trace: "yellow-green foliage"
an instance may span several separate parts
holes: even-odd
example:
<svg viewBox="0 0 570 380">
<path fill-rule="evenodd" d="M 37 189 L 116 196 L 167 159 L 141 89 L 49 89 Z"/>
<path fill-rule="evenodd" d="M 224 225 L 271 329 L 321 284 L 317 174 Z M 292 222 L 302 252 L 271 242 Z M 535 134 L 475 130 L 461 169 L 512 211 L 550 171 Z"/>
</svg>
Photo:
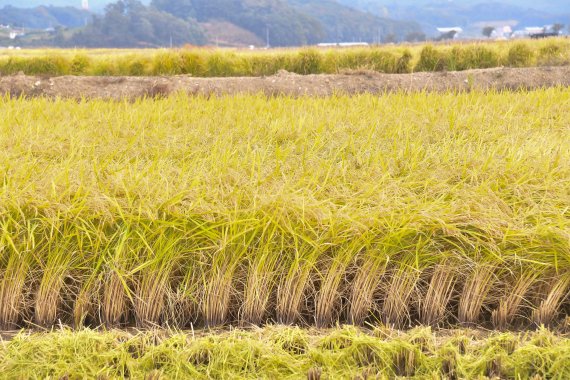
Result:
<svg viewBox="0 0 570 380">
<path fill-rule="evenodd" d="M 466 330 L 433 333 L 429 328 L 417 329 L 404 334 L 386 330 L 365 332 L 355 328 L 345 327 L 327 331 L 307 331 L 289 327 L 271 326 L 263 329 L 246 331 L 182 333 L 178 332 L 148 332 L 135 335 L 116 331 L 103 333 L 90 330 L 71 332 L 65 330 L 41 334 L 20 334 L 0 344 L 0 378 L 138 378 L 157 379 L 192 378 L 196 379 L 217 378 L 287 379 L 318 378 L 364 379 L 369 378 L 450 378 L 473 379 L 502 378 L 525 379 L 533 378 L 566 379 L 570 376 L 570 341 L 566 338 L 558 337 L 543 329 L 533 333 L 501 333 L 487 334 Z"/>
<path fill-rule="evenodd" d="M 203 98 L 184 95 L 124 102 L 0 98 L 0 326 L 14 327 L 32 323 L 48 326 L 58 323 L 98 325 L 218 325 L 226 323 L 261 324 L 270 321 L 328 326 L 340 321 L 398 324 L 487 323 L 502 327 L 556 322 L 568 306 L 570 255 L 570 112 L 570 89 L 557 88 L 530 92 L 335 96 L 327 98 L 244 96 Z"/>
<path fill-rule="evenodd" d="M 20 72 L 33 75 L 174 75 L 185 74 L 201 77 L 249 76 L 272 75 L 282 70 L 303 74 L 336 73 L 346 70 L 360 70 L 364 69 L 387 73 L 402 73 L 417 71 L 461 70 L 504 66 L 521 67 L 541 65 L 565 65 L 570 63 L 570 41 L 563 39 L 553 39 L 546 41 L 499 42 L 428 45 L 413 45 L 339 49 L 319 49 L 313 48 L 292 50 L 247 51 L 199 49 L 159 50 L 36 50 L 0 53 L 0 74 L 14 74 Z"/>
</svg>

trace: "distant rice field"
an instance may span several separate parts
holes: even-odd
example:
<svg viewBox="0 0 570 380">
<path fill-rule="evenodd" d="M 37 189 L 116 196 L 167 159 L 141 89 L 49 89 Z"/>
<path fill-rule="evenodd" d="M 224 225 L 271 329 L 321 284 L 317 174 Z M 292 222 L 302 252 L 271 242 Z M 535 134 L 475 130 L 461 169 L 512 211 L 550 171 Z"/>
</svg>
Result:
<svg viewBox="0 0 570 380">
<path fill-rule="evenodd" d="M 507 66 L 518 67 L 565 65 L 570 64 L 570 40 L 562 38 L 537 41 L 473 42 L 430 45 L 423 44 L 337 49 L 320 49 L 312 48 L 263 50 L 257 51 L 204 48 L 141 50 L 118 50 L 108 49 L 86 50 L 79 49 L 11 50 L 0 50 L 0 75 L 21 73 L 32 75 L 109 75 L 113 76 L 190 75 L 202 77 L 255 76 L 273 75 L 281 70 L 302 74 L 337 73 L 349 70 L 370 70 L 387 73 L 403 73 L 415 71 L 449 71 Z"/>
</svg>

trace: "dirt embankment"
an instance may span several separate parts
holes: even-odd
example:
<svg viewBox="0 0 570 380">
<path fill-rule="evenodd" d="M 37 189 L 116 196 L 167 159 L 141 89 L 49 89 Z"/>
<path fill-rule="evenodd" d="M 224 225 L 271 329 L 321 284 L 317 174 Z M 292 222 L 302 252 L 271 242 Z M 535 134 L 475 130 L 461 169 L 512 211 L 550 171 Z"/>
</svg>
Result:
<svg viewBox="0 0 570 380">
<path fill-rule="evenodd" d="M 516 68 L 501 68 L 451 72 L 396 74 L 386 74 L 364 71 L 356 71 L 333 75 L 300 75 L 284 72 L 268 77 L 202 78 L 187 76 L 153 77 L 86 77 L 76 76 L 46 77 L 19 75 L 0 77 L 0 94 L 8 93 L 14 96 L 36 96 L 78 98 L 96 98 L 115 99 L 164 96 L 174 92 L 185 92 L 191 94 L 212 95 L 246 93 L 262 93 L 270 96 L 277 95 L 299 96 L 303 95 L 318 96 L 325 96 L 337 93 L 351 94 L 366 93 L 379 93 L 399 91 L 433 91 L 508 90 L 531 89 L 559 86 L 570 86 L 570 65 L 560 67 Z"/>
</svg>

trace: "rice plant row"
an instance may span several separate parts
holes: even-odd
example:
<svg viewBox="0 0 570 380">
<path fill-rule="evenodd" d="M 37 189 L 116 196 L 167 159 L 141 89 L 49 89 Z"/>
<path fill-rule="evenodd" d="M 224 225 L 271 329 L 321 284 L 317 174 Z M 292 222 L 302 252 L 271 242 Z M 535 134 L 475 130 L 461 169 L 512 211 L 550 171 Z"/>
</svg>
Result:
<svg viewBox="0 0 570 380">
<path fill-rule="evenodd" d="M 462 330 L 432 332 L 429 328 L 414 329 L 406 333 L 400 333 L 384 328 L 368 330 L 346 327 L 323 331 L 307 330 L 291 327 L 270 326 L 262 329 L 201 333 L 161 331 L 134 334 L 120 331 L 102 332 L 87 330 L 76 332 L 65 330 L 40 334 L 21 333 L 0 343 L 0 376 L 4 378 L 93 378 L 104 379 L 127 378 L 161 379 L 180 378 L 207 379 L 215 378 L 266 379 L 320 379 L 335 378 L 350 379 L 387 378 L 450 379 L 567 379 L 570 375 L 570 340 L 543 329 L 528 333 L 484 333 L 480 331 Z"/>
<path fill-rule="evenodd" d="M 0 75 L 16 74 L 20 72 L 31 75 L 115 75 L 132 76 L 165 75 L 190 75 L 198 77 L 259 76 L 273 75 L 282 70 L 300 74 L 341 73 L 347 70 L 369 70 L 386 73 L 405 73 L 415 71 L 450 71 L 499 67 L 503 66 L 518 67 L 561 65 L 570 65 L 570 41 L 566 39 L 554 39 L 547 41 L 502 42 L 440 45 L 423 45 L 338 49 L 325 49 L 305 48 L 294 50 L 278 50 L 255 52 L 243 51 L 196 49 L 158 50 L 39 50 L 10 52 L 0 55 Z"/>
<path fill-rule="evenodd" d="M 556 88 L 529 92 L 365 95 L 300 98 L 252 96 L 192 97 L 181 94 L 165 98 L 118 102 L 0 98 L 0 329 L 59 325 L 119 327 L 257 325 L 276 323 L 325 327 L 337 324 L 411 326 L 483 325 L 500 329 L 559 324 L 570 311 L 570 89 Z"/>
</svg>

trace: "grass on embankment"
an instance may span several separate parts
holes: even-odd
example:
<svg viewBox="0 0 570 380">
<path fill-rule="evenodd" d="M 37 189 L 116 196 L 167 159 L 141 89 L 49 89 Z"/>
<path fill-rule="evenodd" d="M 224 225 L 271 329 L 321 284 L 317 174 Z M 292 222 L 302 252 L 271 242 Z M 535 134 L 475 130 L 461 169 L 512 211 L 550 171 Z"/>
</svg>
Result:
<svg viewBox="0 0 570 380">
<path fill-rule="evenodd" d="M 541 41 L 469 43 L 454 43 L 447 45 L 419 45 L 340 49 L 321 49 L 307 48 L 295 50 L 281 50 L 257 52 L 201 49 L 185 50 L 45 50 L 0 54 L 0 76 L 21 72 L 31 75 L 123 75 L 136 76 L 185 74 L 200 77 L 257 76 L 273 75 L 281 69 L 300 74 L 337 73 L 347 70 L 371 70 L 387 73 L 405 73 L 415 71 L 449 71 L 506 66 L 515 67 L 526 67 L 550 65 L 566 65 L 570 63 L 570 41 L 564 38 Z"/>
<path fill-rule="evenodd" d="M 242 96 L 204 99 L 178 95 L 163 99 L 126 102 L 0 98 L 0 328 L 39 325 L 173 326 L 282 323 L 327 326 L 343 321 L 359 324 L 383 322 L 400 326 L 480 323 L 499 328 L 555 323 L 568 313 L 570 281 L 570 90 L 558 88 L 529 92 L 503 93 L 362 95 L 353 97 L 301 98 Z"/>
<path fill-rule="evenodd" d="M 74 379 L 87 378 L 110 379 L 127 377 L 141 379 L 209 378 L 302 379 L 361 379 L 376 378 L 483 379 L 487 378 L 538 379 L 566 379 L 570 377 L 570 339 L 552 334 L 546 330 L 529 333 L 501 333 L 483 334 L 477 331 L 463 330 L 432 333 L 429 328 L 417 329 L 404 334 L 381 328 L 365 332 L 349 326 L 325 332 L 275 326 L 257 330 L 199 334 L 168 332 L 148 332 L 135 335 L 123 332 L 65 331 L 30 335 L 22 333 L 8 341 L 0 342 L 0 378 L 58 378 Z"/>
</svg>

